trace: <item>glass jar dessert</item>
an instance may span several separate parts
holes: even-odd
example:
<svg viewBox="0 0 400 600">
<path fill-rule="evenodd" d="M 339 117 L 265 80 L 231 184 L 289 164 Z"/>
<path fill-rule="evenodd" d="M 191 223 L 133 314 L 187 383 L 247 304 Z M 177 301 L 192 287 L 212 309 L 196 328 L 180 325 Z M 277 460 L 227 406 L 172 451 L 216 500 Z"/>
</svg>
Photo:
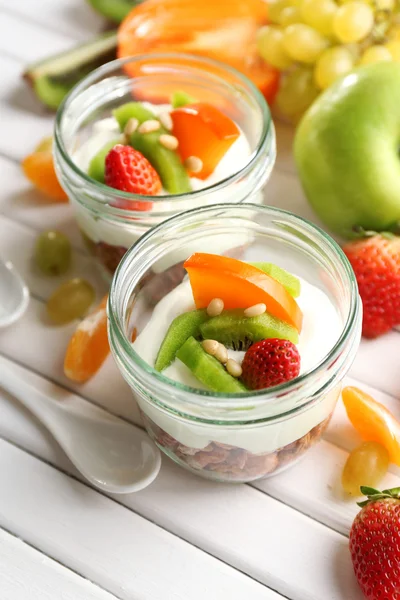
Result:
<svg viewBox="0 0 400 600">
<path fill-rule="evenodd" d="M 294 462 L 320 438 L 329 421 L 341 391 L 341 382 L 351 365 L 359 344 L 361 332 L 361 304 L 352 270 L 340 247 L 320 229 L 308 222 L 287 212 L 254 204 L 222 204 L 193 210 L 164 222 L 143 236 L 125 255 L 112 282 L 109 300 L 109 336 L 112 353 L 123 376 L 130 386 L 139 405 L 147 431 L 162 451 L 179 464 L 197 474 L 218 481 L 245 482 L 275 474 Z M 267 389 L 248 389 L 243 385 L 246 356 L 256 345 L 253 341 L 266 338 L 283 338 L 295 348 L 301 362 L 294 378 Z M 209 278 L 228 309 L 243 306 L 241 280 L 235 280 L 228 305 L 228 272 L 231 267 L 242 269 L 251 285 L 269 271 L 266 282 L 284 296 L 284 301 L 264 305 L 262 317 L 251 316 L 252 328 L 247 330 L 231 321 L 238 310 L 210 311 L 209 296 L 198 302 L 207 286 L 204 276 L 211 264 L 225 264 L 218 277 Z M 238 348 L 252 339 L 242 363 L 242 378 L 234 381 L 225 358 L 226 368 L 212 356 L 204 358 L 205 338 L 223 341 L 228 348 Z M 201 325 L 195 334 L 192 322 L 179 329 L 174 324 L 184 315 L 200 315 Z M 197 368 L 193 355 L 186 361 L 189 345 L 200 357 Z M 173 346 L 179 347 L 174 361 L 164 359 Z M 284 315 L 281 308 L 286 301 L 289 308 Z M 289 322 L 281 324 L 277 311 Z M 259 323 L 263 319 L 261 334 L 257 339 Z M 242 261 L 230 258 L 237 256 L 239 247 Z M 167 276 L 174 271 L 175 280 Z M 228 338 L 236 344 L 225 343 Z"/>
<path fill-rule="evenodd" d="M 263 97 L 253 84 L 237 71 L 217 61 L 187 55 L 151 54 L 111 62 L 93 72 L 74 88 L 58 110 L 55 128 L 55 162 L 58 176 L 72 203 L 78 224 L 89 249 L 97 258 L 106 275 L 110 277 L 127 249 L 150 228 L 173 215 L 193 208 L 225 202 L 262 201 L 261 190 L 270 176 L 276 155 L 274 130 L 268 107 Z M 139 187 L 123 184 L 117 189 L 120 173 L 112 176 L 108 152 L 117 146 L 131 146 L 130 151 L 140 152 L 150 164 L 145 178 L 139 178 Z M 143 191 L 149 174 L 156 183 Z M 127 158 L 120 153 L 121 163 Z M 133 194 L 132 189 L 142 191 Z"/>
</svg>

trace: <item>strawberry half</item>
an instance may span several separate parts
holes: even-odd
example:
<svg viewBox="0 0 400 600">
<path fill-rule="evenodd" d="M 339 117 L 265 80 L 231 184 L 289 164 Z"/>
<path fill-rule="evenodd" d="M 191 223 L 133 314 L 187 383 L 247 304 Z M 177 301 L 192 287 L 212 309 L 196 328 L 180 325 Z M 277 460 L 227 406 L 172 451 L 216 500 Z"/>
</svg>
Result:
<svg viewBox="0 0 400 600">
<path fill-rule="evenodd" d="M 367 496 L 367 500 L 359 504 L 362 508 L 354 520 L 350 534 L 350 550 L 355 574 L 360 587 L 365 596 L 369 600 L 400 600 L 400 488 L 391 489 L 380 492 L 372 488 L 362 487 L 361 492 Z"/>
<path fill-rule="evenodd" d="M 368 338 L 373 338 L 383 334 L 400 324 L 400 237 L 384 233 L 349 243 L 343 249 L 353 268 L 358 283 L 359 291 L 363 304 L 363 335 Z"/>
<path fill-rule="evenodd" d="M 107 155 L 105 161 L 105 183 L 110 187 L 129 193 L 153 196 L 158 194 L 162 188 L 160 177 L 148 160 L 138 151 L 129 146 L 118 144 L 111 149 Z M 127 210 L 132 210 L 145 211 L 150 210 L 153 204 L 152 202 L 138 202 L 119 199 L 115 204 L 120 208 Z"/>
<path fill-rule="evenodd" d="M 298 376 L 300 371 L 300 355 L 295 345 L 291 341 L 274 338 L 258 341 L 248 349 L 242 363 L 242 374 L 241 379 L 248 388 L 253 390 L 264 389 L 284 383 Z"/>
</svg>

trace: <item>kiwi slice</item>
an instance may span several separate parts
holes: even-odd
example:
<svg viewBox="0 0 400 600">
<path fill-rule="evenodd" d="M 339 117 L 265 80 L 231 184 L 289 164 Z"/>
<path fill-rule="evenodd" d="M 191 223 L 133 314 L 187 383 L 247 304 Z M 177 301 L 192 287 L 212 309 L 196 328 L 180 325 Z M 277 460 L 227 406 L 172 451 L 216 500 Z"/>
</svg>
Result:
<svg viewBox="0 0 400 600">
<path fill-rule="evenodd" d="M 132 118 L 137 119 L 140 124 L 147 120 L 155 119 L 157 117 L 151 111 L 144 107 L 141 102 L 129 102 L 122 105 L 115 109 L 112 113 L 119 125 L 121 131 L 123 131 L 128 121 Z"/>
<path fill-rule="evenodd" d="M 176 357 L 184 363 L 192 372 L 199 381 L 214 391 L 222 393 L 240 393 L 248 391 L 240 381 L 229 374 L 221 363 L 217 359 L 206 353 L 199 342 L 194 339 L 194 337 L 189 337 L 176 353 Z"/>
<path fill-rule="evenodd" d="M 283 285 L 289 294 L 296 298 L 300 295 L 301 287 L 299 279 L 290 273 L 283 269 L 272 263 L 266 262 L 252 262 L 250 264 L 256 267 L 264 272 L 269 275 Z"/>
<path fill-rule="evenodd" d="M 91 160 L 89 164 L 88 171 L 88 176 L 104 184 L 105 178 L 105 160 L 108 153 L 113 147 L 121 142 L 119 138 L 104 145 L 98 152 Z"/>
<path fill-rule="evenodd" d="M 296 329 L 287 323 L 267 313 L 254 317 L 245 317 L 241 309 L 225 310 L 218 316 L 211 318 L 206 322 L 200 326 L 200 333 L 204 339 L 213 339 L 222 343 L 227 347 L 236 350 L 246 350 L 255 342 L 270 338 L 288 339 L 297 345 L 298 341 L 298 333 Z"/>
<path fill-rule="evenodd" d="M 160 372 L 169 366 L 173 361 L 179 348 L 184 344 L 189 337 L 198 337 L 200 333 L 200 326 L 209 318 L 205 310 L 196 310 L 184 313 L 175 318 L 172 322 L 160 347 L 155 364 L 155 369 Z"/>
<path fill-rule="evenodd" d="M 183 91 L 177 90 L 173 94 L 172 93 L 171 104 L 174 109 L 182 107 L 196 102 L 196 99 L 190 95 Z"/>
<path fill-rule="evenodd" d="M 88 1 L 96 11 L 104 16 L 108 19 L 114 22 L 119 24 L 129 13 L 133 7 L 140 3 L 141 0 L 88 0 Z"/>
</svg>

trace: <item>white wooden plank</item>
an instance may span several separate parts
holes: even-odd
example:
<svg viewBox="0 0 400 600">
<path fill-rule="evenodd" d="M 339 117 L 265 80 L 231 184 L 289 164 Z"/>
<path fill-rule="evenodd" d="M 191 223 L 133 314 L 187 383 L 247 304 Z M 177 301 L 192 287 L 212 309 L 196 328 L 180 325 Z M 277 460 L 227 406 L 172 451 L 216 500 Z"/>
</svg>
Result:
<svg viewBox="0 0 400 600">
<path fill-rule="evenodd" d="M 30 0 L 17 0 L 12 3 L 7 0 L 0 0 L 0 6 L 4 14 L 5 10 L 11 15 L 18 15 L 18 18 L 33 26 L 41 30 L 43 36 L 54 35 L 58 32 L 74 39 L 83 41 L 87 40 L 89 36 L 101 30 L 106 21 L 91 8 L 86 0 L 53 0 L 40 0 L 40 11 L 38 11 L 38 2 Z M 45 27 L 48 31 L 43 31 Z"/>
<path fill-rule="evenodd" d="M 164 459 L 162 468 L 156 481 L 147 489 L 136 494 L 117 498 L 120 502 L 142 515 L 244 572 L 293 600 L 318 600 L 322 597 L 337 600 L 358 599 L 350 565 L 346 538 L 252 488 L 244 485 L 233 486 L 206 482 L 186 472 Z M 0 434 L 10 440 L 67 471 L 71 470 L 70 464 L 58 450 L 27 415 L 8 402 L 5 394 L 0 394 Z M 48 383 L 36 379 L 36 386 L 50 391 Z M 318 575 L 310 580 L 311 566 L 318 571 Z M 337 578 L 335 566 L 340 565 L 341 577 Z M 293 545 L 293 539 L 301 540 L 301 546 Z M 21 371 L 21 377 L 33 377 Z M 287 564 L 291 565 L 290 573 L 287 572 Z M 309 468 L 308 479 L 313 474 Z M 343 591 L 343 586 L 348 592 L 348 597 Z"/>
<path fill-rule="evenodd" d="M 61 589 L 63 600 L 116 600 L 116 596 L 110 594 L 56 562 L 7 532 L 0 528 L 0 584 L 1 596 L 5 600 L 53 600 L 60 597 Z"/>
<path fill-rule="evenodd" d="M 111 500 L 63 474 L 6 442 L 0 440 L 0 474 L 8 484 L 0 488 L 0 524 L 8 530 L 23 537 L 26 541 L 123 600 L 157 600 L 164 597 L 195 600 L 228 598 L 241 600 L 246 596 L 256 600 L 278 600 L 279 596 L 272 591 Z"/>
</svg>

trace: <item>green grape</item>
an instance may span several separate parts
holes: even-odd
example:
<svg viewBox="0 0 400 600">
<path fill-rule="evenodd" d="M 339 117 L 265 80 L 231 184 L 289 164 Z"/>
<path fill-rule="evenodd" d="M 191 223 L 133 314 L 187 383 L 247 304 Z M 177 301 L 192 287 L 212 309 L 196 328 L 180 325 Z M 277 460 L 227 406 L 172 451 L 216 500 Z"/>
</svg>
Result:
<svg viewBox="0 0 400 600">
<path fill-rule="evenodd" d="M 374 64 L 372 63 L 391 61 L 392 59 L 392 55 L 389 49 L 382 45 L 372 45 L 365 50 L 360 59 L 359 64 L 363 65 L 368 64 Z"/>
<path fill-rule="evenodd" d="M 360 1 L 353 1 L 339 7 L 333 19 L 333 32 L 340 42 L 345 44 L 348 43 L 358 42 L 368 36 L 372 29 L 374 24 L 374 13 L 372 8 L 366 4 Z"/>
<path fill-rule="evenodd" d="M 257 36 L 257 48 L 262 58 L 268 63 L 277 69 L 284 70 L 290 66 L 291 62 L 283 47 L 283 31 L 277 27 L 267 25 L 259 29 Z"/>
<path fill-rule="evenodd" d="M 302 19 L 299 8 L 295 6 L 289 6 L 284 9 L 281 13 L 279 23 L 282 27 L 286 27 L 291 24 L 297 23 L 301 23 Z"/>
<path fill-rule="evenodd" d="M 319 58 L 315 66 L 314 76 L 317 86 L 322 89 L 329 87 L 337 78 L 348 73 L 353 69 L 355 60 L 353 54 L 346 48 L 338 46 L 325 50 Z"/>
<path fill-rule="evenodd" d="M 288 26 L 285 30 L 283 38 L 283 45 L 287 53 L 293 60 L 309 64 L 313 64 L 321 53 L 329 46 L 328 40 L 315 30 L 309 26 L 304 24 L 293 24 Z"/>
<path fill-rule="evenodd" d="M 68 238 L 63 233 L 56 231 L 51 230 L 41 233 L 37 238 L 34 251 L 34 260 L 41 271 L 47 275 L 59 275 L 65 273 L 69 268 L 71 261 L 71 246 Z"/>
<path fill-rule="evenodd" d="M 286 0 L 270 0 L 268 3 L 268 17 L 271 22 L 276 24 L 280 22 L 280 17 L 281 13 L 290 3 Z"/>
<path fill-rule="evenodd" d="M 334 0 L 303 0 L 301 7 L 301 12 L 302 20 L 323 35 L 327 36 L 331 36 L 333 32 L 333 19 L 338 9 L 338 7 Z"/>
<path fill-rule="evenodd" d="M 279 111 L 285 116 L 296 122 L 298 119 L 312 103 L 318 95 L 319 91 L 314 82 L 312 69 L 304 67 L 299 67 L 286 75 L 282 81 L 276 99 L 275 103 Z"/>
<path fill-rule="evenodd" d="M 47 303 L 47 312 L 52 322 L 59 325 L 66 324 L 78 318 L 83 317 L 95 299 L 95 292 L 91 284 L 84 280 L 79 278 L 74 278 L 60 285 L 53 293 Z"/>
<path fill-rule="evenodd" d="M 342 484 L 344 491 L 353 496 L 361 496 L 360 487 L 363 486 L 374 487 L 378 486 L 380 482 L 387 472 L 389 464 L 389 456 L 387 451 L 381 444 L 374 442 L 365 442 L 350 453 L 343 470 L 342 477 Z"/>
</svg>

